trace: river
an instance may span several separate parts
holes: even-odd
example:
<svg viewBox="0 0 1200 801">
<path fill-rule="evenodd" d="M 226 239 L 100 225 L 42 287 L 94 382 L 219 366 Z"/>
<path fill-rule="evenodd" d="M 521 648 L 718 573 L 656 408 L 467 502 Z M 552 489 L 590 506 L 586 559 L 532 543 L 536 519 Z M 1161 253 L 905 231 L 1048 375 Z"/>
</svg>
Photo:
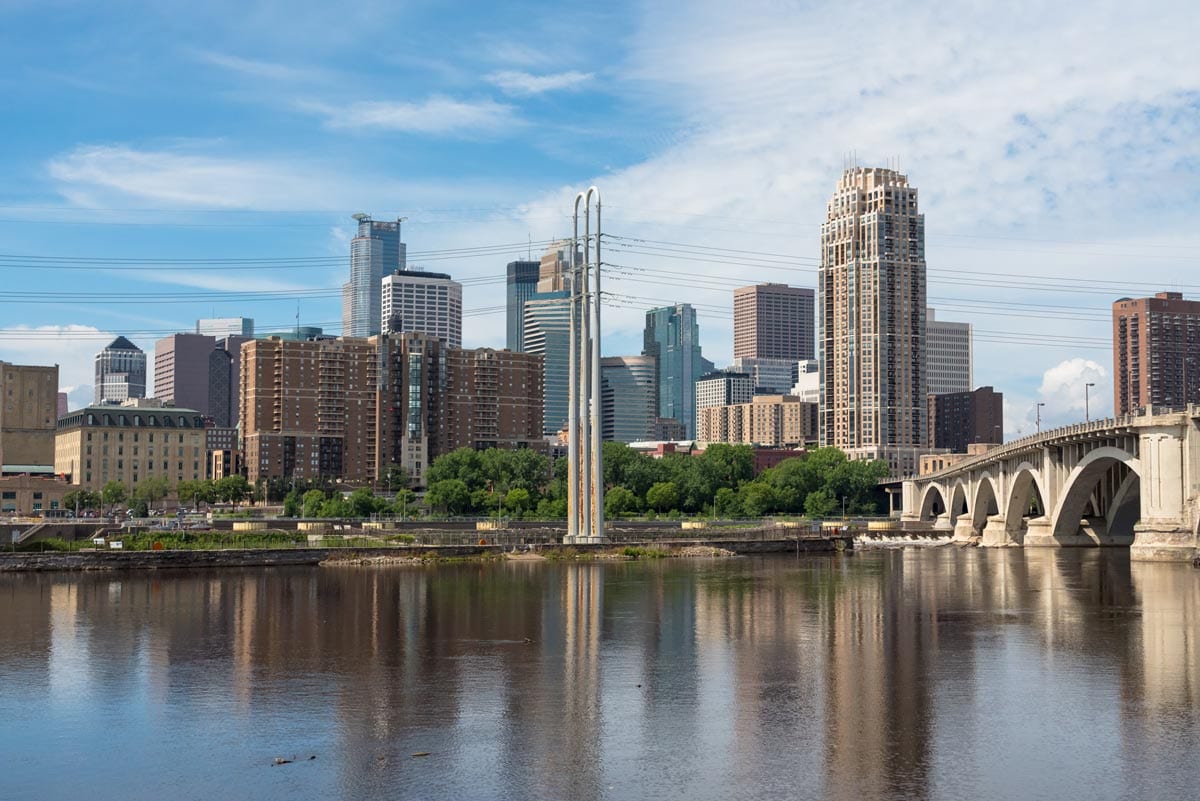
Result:
<svg viewBox="0 0 1200 801">
<path fill-rule="evenodd" d="M 273 568 L 91 574 L 0 575 L 0 799 L 140 800 L 145 799 L 713 799 L 1194 799 L 1200 786 L 1200 570 L 1174 564 L 1131 563 L 1123 550 L 987 550 L 944 547 L 821 555 L 571 564 L 544 562 L 397 567 Z"/>
</svg>

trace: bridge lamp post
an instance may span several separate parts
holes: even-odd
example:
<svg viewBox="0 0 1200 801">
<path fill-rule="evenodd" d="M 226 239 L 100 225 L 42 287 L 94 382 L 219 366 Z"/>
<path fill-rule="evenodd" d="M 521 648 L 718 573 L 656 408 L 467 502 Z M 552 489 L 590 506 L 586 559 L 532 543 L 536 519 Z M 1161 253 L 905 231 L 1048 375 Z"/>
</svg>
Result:
<svg viewBox="0 0 1200 801">
<path fill-rule="evenodd" d="M 1037 402 L 1035 407 L 1037 432 L 1040 433 L 1040 412 L 1041 408 L 1045 406 L 1045 402 Z"/>
<path fill-rule="evenodd" d="M 1085 422 L 1090 422 L 1089 390 L 1090 388 L 1095 386 L 1095 382 L 1087 382 L 1085 385 Z"/>
</svg>

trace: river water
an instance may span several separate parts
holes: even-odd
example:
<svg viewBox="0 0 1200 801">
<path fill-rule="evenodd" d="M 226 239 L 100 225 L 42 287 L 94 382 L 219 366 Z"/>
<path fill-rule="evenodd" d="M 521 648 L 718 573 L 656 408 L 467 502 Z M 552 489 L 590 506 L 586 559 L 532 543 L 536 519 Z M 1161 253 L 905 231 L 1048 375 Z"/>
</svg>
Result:
<svg viewBox="0 0 1200 801">
<path fill-rule="evenodd" d="M 0 575 L 0 799 L 61 799 L 552 799 L 1193 799 L 1200 795 L 1200 571 L 1187 566 L 1131 563 L 1122 550 L 998 551 L 939 548 L 778 557 L 578 564 L 546 562 L 427 567 L 231 569 L 207 572 Z"/>
</svg>

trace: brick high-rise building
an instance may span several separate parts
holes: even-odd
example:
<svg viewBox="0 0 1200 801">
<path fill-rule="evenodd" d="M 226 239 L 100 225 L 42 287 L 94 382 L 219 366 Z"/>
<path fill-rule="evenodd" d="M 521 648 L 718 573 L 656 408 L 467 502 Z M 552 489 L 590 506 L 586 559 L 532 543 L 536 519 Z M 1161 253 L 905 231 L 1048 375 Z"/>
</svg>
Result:
<svg viewBox="0 0 1200 801">
<path fill-rule="evenodd" d="M 734 337 L 733 354 L 735 358 L 761 358 L 795 361 L 814 358 L 814 293 L 812 289 L 795 287 L 776 283 L 763 283 L 734 290 Z"/>
<path fill-rule="evenodd" d="M 243 346 L 240 365 L 242 446 L 249 481 L 275 477 L 317 478 L 322 477 L 369 483 L 375 479 L 377 437 L 376 412 L 377 347 L 365 338 L 347 338 L 323 341 L 289 341 L 273 338 L 250 341 Z"/>
<path fill-rule="evenodd" d="M 542 358 L 536 355 L 481 348 L 472 350 L 448 349 L 445 356 L 445 388 L 437 402 L 439 427 L 439 454 L 463 447 L 479 450 L 495 447 L 508 448 L 543 447 L 542 379 Z"/>
<path fill-rule="evenodd" d="M 1112 304 L 1113 338 L 1114 412 L 1123 415 L 1151 405 L 1178 407 L 1200 402 L 1200 302 L 1185 300 L 1179 292 L 1161 292 L 1152 297 L 1136 299 L 1122 298 Z"/>
<path fill-rule="evenodd" d="M 540 356 L 485 349 L 465 350 L 446 347 L 438 338 L 415 331 L 401 334 L 313 341 L 255 340 L 243 346 L 241 372 L 242 448 L 249 481 L 265 478 L 328 478 L 366 486 L 380 481 L 392 464 L 406 469 L 417 487 L 423 486 L 430 462 L 457 447 L 540 447 L 542 441 L 542 373 Z"/>
<path fill-rule="evenodd" d="M 924 216 L 918 212 L 917 191 L 903 174 L 889 169 L 856 167 L 846 170 L 828 204 L 826 221 L 822 224 L 818 295 L 818 342 L 822 393 L 820 442 L 844 450 L 852 458 L 885 459 L 894 475 L 917 472 L 920 451 L 927 441 L 927 413 L 925 348 L 926 272 L 924 245 Z"/>
<path fill-rule="evenodd" d="M 989 385 L 972 391 L 941 394 L 929 394 L 928 399 L 929 421 L 929 445 L 936 449 L 948 449 L 953 453 L 966 453 L 969 445 L 982 443 L 998 444 L 1003 442 L 1003 394 L 997 392 Z"/>
</svg>

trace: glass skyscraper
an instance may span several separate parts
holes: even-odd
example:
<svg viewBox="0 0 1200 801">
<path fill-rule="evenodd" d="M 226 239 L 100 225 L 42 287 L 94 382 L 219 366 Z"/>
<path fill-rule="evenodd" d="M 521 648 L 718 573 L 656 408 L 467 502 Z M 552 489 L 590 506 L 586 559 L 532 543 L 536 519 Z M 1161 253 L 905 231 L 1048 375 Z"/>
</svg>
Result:
<svg viewBox="0 0 1200 801">
<path fill-rule="evenodd" d="M 524 352 L 543 356 L 544 393 L 543 400 L 543 431 L 548 437 L 556 434 L 567 424 L 569 399 L 569 355 L 570 322 L 569 291 L 536 293 L 524 303 L 523 337 Z"/>
<path fill-rule="evenodd" d="M 655 360 L 648 356 L 621 356 L 601 358 L 601 413 L 602 439 L 606 441 L 631 442 L 653 439 L 654 426 L 657 416 L 656 377 Z"/>
<path fill-rule="evenodd" d="M 506 348 L 511 351 L 524 352 L 524 304 L 536 291 L 539 278 L 540 261 L 514 261 L 507 264 L 506 307 Z"/>
<path fill-rule="evenodd" d="M 695 310 L 689 303 L 650 309 L 646 314 L 643 355 L 655 357 L 659 417 L 676 419 L 684 427 L 686 438 L 694 438 L 696 434 L 696 381 L 713 370 L 713 364 L 702 356 Z"/>
<path fill-rule="evenodd" d="M 373 221 L 369 215 L 358 214 L 354 216 L 358 224 L 357 236 L 351 241 L 351 270 L 350 281 L 343 285 L 342 304 L 343 336 L 364 337 L 380 333 L 382 321 L 381 301 L 383 276 L 406 268 L 406 246 L 401 240 L 401 220 L 390 222 Z"/>
<path fill-rule="evenodd" d="M 96 403 L 118 403 L 133 398 L 146 398 L 147 368 L 146 354 L 139 348 L 123 336 L 119 336 L 95 357 L 95 374 L 94 395 Z"/>
</svg>

